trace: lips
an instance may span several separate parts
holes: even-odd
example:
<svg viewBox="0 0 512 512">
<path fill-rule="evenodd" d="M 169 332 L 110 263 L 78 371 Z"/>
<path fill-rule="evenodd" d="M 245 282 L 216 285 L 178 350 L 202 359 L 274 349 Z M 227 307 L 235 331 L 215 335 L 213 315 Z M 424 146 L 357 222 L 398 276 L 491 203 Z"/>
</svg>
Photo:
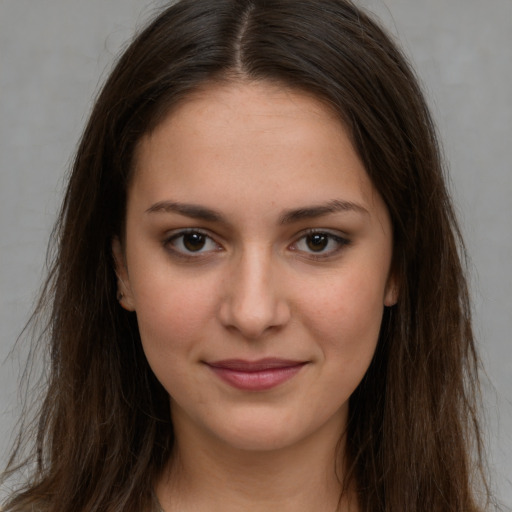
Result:
<svg viewBox="0 0 512 512">
<path fill-rule="evenodd" d="M 308 363 L 303 361 L 288 360 L 273 358 L 269 358 L 256 361 L 249 361 L 238 359 L 234 359 L 224 360 L 206 363 L 209 368 L 222 380 L 233 387 L 243 390 L 250 391 L 262 391 L 274 388 L 294 377 Z"/>
</svg>

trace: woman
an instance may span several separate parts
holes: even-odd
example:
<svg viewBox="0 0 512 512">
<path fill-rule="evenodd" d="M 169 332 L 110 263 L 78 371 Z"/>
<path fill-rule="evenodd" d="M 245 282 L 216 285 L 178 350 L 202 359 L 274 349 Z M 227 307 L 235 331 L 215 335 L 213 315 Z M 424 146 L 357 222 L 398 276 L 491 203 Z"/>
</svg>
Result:
<svg viewBox="0 0 512 512">
<path fill-rule="evenodd" d="M 473 342 L 466 284 L 459 254 L 461 240 L 445 186 L 433 125 L 417 83 L 404 58 L 378 26 L 352 4 L 341 0 L 198 0 L 183 0 L 165 10 L 127 49 L 100 94 L 78 149 L 58 225 L 59 249 L 41 304 L 52 303 L 48 333 L 52 356 L 47 393 L 38 415 L 34 473 L 24 489 L 15 494 L 4 510 L 86 511 L 105 510 L 211 510 L 470 511 L 486 504 L 477 493 L 487 487 L 475 475 L 483 475 L 476 405 L 478 360 Z"/>
</svg>

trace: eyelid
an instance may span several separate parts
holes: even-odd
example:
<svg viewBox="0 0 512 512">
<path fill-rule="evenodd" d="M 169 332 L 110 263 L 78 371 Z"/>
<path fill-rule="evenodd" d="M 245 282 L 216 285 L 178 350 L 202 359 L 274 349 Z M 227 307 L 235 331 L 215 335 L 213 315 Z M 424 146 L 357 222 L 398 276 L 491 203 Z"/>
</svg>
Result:
<svg viewBox="0 0 512 512">
<path fill-rule="evenodd" d="M 187 260 L 195 260 L 206 257 L 215 252 L 222 250 L 222 246 L 210 232 L 201 228 L 182 228 L 168 232 L 162 242 L 162 244 L 167 251 L 176 257 Z M 173 242 L 180 238 L 185 236 L 188 234 L 200 234 L 217 246 L 215 249 L 192 251 L 180 250 L 173 245 Z"/>
<path fill-rule="evenodd" d="M 211 234 L 211 232 L 202 228 L 181 228 L 168 232 L 162 242 L 163 247 L 173 256 L 185 260 L 197 260 L 208 257 L 224 249 L 222 245 L 217 241 L 217 237 Z M 335 256 L 345 247 L 351 244 L 351 241 L 347 235 L 337 230 L 318 228 L 309 228 L 297 234 L 293 242 L 288 245 L 288 250 L 297 253 L 297 256 L 311 260 L 326 260 Z M 212 249 L 193 251 L 181 250 L 174 245 L 174 242 L 181 237 L 195 233 L 203 236 L 216 246 Z M 334 242 L 337 246 L 331 249 L 319 251 L 298 249 L 297 245 L 307 237 L 316 234 L 326 235 L 331 243 Z"/>
<path fill-rule="evenodd" d="M 337 255 L 345 247 L 352 243 L 350 239 L 347 235 L 336 230 L 317 228 L 310 228 L 298 234 L 294 242 L 290 243 L 289 249 L 300 254 L 300 256 L 308 259 L 319 260 L 325 260 Z M 327 235 L 332 241 L 336 242 L 337 246 L 336 248 L 326 251 L 321 251 L 317 252 L 313 251 L 300 251 L 296 246 L 299 242 L 307 237 L 316 234 L 320 234 Z"/>
</svg>

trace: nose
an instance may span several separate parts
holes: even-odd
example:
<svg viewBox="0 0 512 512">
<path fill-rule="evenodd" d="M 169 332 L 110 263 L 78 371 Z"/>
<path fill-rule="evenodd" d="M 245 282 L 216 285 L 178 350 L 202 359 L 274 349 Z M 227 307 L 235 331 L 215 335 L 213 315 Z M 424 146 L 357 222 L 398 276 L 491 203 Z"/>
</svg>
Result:
<svg viewBox="0 0 512 512">
<path fill-rule="evenodd" d="M 229 275 L 225 282 L 225 288 L 219 314 L 221 323 L 228 329 L 237 331 L 245 338 L 253 340 L 261 337 L 270 331 L 275 331 L 285 326 L 290 318 L 290 307 L 280 287 L 279 269 L 277 269 L 271 254 L 264 248 L 253 248 L 253 250 L 247 250 L 230 266 Z"/>
</svg>

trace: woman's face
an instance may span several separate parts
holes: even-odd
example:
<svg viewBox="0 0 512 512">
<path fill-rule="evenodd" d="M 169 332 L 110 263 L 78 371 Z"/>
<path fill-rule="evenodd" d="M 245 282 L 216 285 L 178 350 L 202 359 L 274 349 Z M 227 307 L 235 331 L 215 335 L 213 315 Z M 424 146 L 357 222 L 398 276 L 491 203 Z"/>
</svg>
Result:
<svg viewBox="0 0 512 512">
<path fill-rule="evenodd" d="M 153 132 L 144 137 L 137 148 L 134 175 L 128 194 L 125 243 L 113 242 L 123 307 L 136 312 L 143 347 L 151 368 L 169 395 L 177 439 L 194 437 L 223 443 L 240 449 L 265 450 L 287 447 L 305 440 L 340 435 L 346 423 L 349 398 L 365 374 L 375 350 L 384 307 L 396 301 L 396 285 L 390 273 L 392 254 L 392 231 L 386 205 L 372 185 L 342 124 L 322 103 L 308 95 L 267 84 L 241 83 L 209 86 L 180 105 Z"/>
</svg>

